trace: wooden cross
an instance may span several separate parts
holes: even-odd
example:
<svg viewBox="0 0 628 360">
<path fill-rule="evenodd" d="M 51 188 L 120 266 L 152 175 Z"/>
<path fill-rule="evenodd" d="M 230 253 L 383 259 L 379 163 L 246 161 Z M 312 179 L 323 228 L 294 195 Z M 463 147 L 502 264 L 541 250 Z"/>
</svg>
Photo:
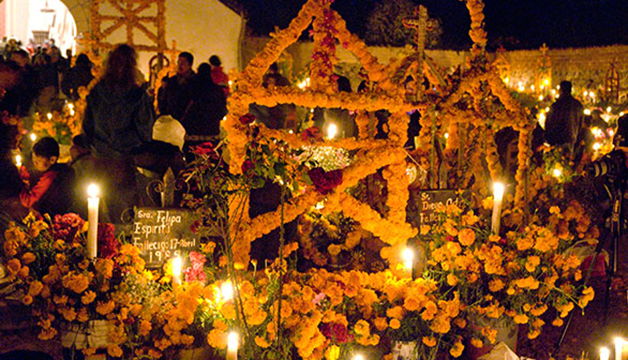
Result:
<svg viewBox="0 0 628 360">
<path fill-rule="evenodd" d="M 427 33 L 433 26 L 429 20 L 427 10 L 428 9 L 421 5 L 415 9 L 415 18 L 409 18 L 403 19 L 403 25 L 408 28 L 414 29 L 416 32 L 416 36 L 415 40 L 417 47 L 417 52 L 422 52 L 425 50 L 425 46 L 427 35 Z"/>
</svg>

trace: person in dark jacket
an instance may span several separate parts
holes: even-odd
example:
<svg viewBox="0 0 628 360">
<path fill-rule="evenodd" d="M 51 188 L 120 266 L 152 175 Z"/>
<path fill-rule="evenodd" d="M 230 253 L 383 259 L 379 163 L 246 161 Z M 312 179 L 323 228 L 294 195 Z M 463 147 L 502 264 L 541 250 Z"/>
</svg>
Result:
<svg viewBox="0 0 628 360">
<path fill-rule="evenodd" d="M 70 69 L 64 77 L 61 85 L 63 93 L 70 99 L 74 101 L 79 100 L 78 89 L 82 86 L 87 87 L 94 78 L 91 72 L 92 68 L 92 64 L 86 54 L 80 54 L 76 59 L 75 66 Z"/>
<path fill-rule="evenodd" d="M 164 79 L 162 86 L 159 90 L 158 97 L 159 115 L 169 115 L 178 120 L 181 121 L 186 110 L 191 100 L 192 94 L 192 80 L 195 74 L 192 68 L 194 58 L 192 54 L 188 52 L 183 52 L 178 56 L 177 69 L 177 74 L 171 77 Z"/>
<path fill-rule="evenodd" d="M 44 137 L 37 142 L 33 147 L 33 163 L 35 170 L 42 174 L 36 184 L 26 189 L 22 190 L 19 196 L 23 207 L 32 208 L 43 214 L 48 214 L 52 217 L 58 214 L 64 214 L 70 209 L 73 199 L 74 170 L 66 164 L 57 163 L 59 156 L 59 145 L 52 137 Z"/>
<path fill-rule="evenodd" d="M 89 143 L 98 168 L 101 172 L 99 180 L 103 187 L 103 201 L 107 206 L 108 221 L 117 222 L 123 213 L 134 206 L 141 205 L 138 193 L 133 155 L 141 151 L 142 147 L 152 140 L 152 130 L 155 119 L 154 109 L 148 93 L 142 88 L 138 78 L 137 55 L 134 49 L 128 45 L 120 44 L 110 53 L 105 65 L 105 75 L 91 91 L 87 98 L 87 105 L 83 122 L 83 131 Z"/>
<path fill-rule="evenodd" d="M 546 142 L 553 146 L 561 148 L 565 154 L 570 157 L 573 155 L 578 135 L 583 125 L 584 113 L 582 104 L 571 95 L 572 85 L 570 81 L 562 81 L 560 84 L 560 93 L 559 97 L 553 105 L 552 103 L 545 125 L 545 138 Z"/>
<path fill-rule="evenodd" d="M 186 131 L 186 147 L 197 145 L 203 142 L 209 141 L 217 143 L 218 137 L 220 133 L 220 122 L 227 113 L 225 95 L 221 88 L 213 82 L 210 64 L 204 63 L 199 66 L 197 74 L 191 83 L 192 89 L 192 98 L 181 121 Z"/>
</svg>

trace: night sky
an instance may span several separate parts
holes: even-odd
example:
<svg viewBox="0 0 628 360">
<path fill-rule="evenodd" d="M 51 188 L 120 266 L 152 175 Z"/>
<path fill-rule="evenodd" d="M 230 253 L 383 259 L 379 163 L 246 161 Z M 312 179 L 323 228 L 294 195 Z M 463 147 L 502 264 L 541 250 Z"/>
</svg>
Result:
<svg viewBox="0 0 628 360">
<path fill-rule="evenodd" d="M 507 50 L 539 48 L 544 42 L 552 48 L 598 46 L 620 44 L 628 44 L 628 0 L 485 0 L 486 27 L 489 37 L 488 49 L 493 50 L 502 44 Z M 443 34 L 438 48 L 460 50 L 467 49 L 471 43 L 467 33 L 470 21 L 466 8 L 462 2 L 457 0 L 412 0 L 418 4 L 423 4 L 428 8 L 429 16 L 441 19 L 443 26 Z M 284 29 L 306 1 L 303 0 L 240 0 L 249 13 L 249 26 L 258 34 L 268 34 L 276 25 Z M 344 17 L 348 24 L 349 29 L 359 35 L 364 34 L 366 18 L 377 1 L 395 1 L 393 0 L 336 0 L 332 6 Z"/>
</svg>

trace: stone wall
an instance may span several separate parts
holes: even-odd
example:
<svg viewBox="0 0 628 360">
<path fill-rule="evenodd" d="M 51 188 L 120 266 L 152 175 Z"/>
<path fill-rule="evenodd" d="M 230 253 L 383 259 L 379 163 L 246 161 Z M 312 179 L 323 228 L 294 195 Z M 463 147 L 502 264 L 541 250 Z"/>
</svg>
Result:
<svg viewBox="0 0 628 360">
<path fill-rule="evenodd" d="M 614 45 L 616 46 L 560 49 L 549 49 L 548 54 L 551 60 L 552 68 L 552 87 L 554 88 L 563 80 L 569 80 L 573 83 L 574 91 L 590 90 L 599 91 L 603 85 L 606 74 L 610 67 L 611 62 L 615 61 L 620 77 L 620 89 L 628 84 L 628 45 Z M 528 88 L 533 84 L 536 65 L 541 57 L 541 50 L 520 50 L 503 53 L 511 68 L 510 77 L 513 85 L 517 85 L 521 82 Z M 290 62 L 292 67 L 291 76 L 297 76 L 304 70 L 311 60 L 312 42 L 306 41 L 301 41 L 292 45 L 285 51 L 282 60 L 283 68 L 286 72 L 290 66 L 285 65 Z M 450 72 L 458 66 L 464 63 L 470 53 L 445 50 L 427 50 L 426 54 L 432 58 L 438 66 L 446 72 Z M 355 89 L 355 83 L 359 81 L 356 76 L 359 66 L 357 58 L 340 46 L 337 53 L 339 70 L 343 75 L 349 76 Z M 389 63 L 391 58 L 402 59 L 405 55 L 405 48 L 376 47 L 368 47 L 381 63 Z M 253 37 L 247 37 L 243 46 L 244 52 L 242 56 L 246 65 L 257 52 L 261 50 L 269 38 Z M 622 91 L 624 97 L 627 91 Z M 495 53 L 490 55 L 495 58 Z"/>
</svg>

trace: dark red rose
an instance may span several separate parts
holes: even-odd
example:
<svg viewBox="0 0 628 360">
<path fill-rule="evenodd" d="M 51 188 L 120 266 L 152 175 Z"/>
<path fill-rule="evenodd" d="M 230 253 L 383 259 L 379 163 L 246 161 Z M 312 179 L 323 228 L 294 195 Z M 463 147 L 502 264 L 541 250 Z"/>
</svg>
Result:
<svg viewBox="0 0 628 360">
<path fill-rule="evenodd" d="M 338 344 L 342 344 L 353 340 L 353 335 L 349 333 L 347 327 L 342 324 L 338 323 L 326 323 L 322 325 L 321 330 L 324 336 L 325 336 L 333 341 Z"/>
<path fill-rule="evenodd" d="M 98 253 L 99 257 L 108 259 L 112 258 L 117 254 L 118 250 L 119 243 L 115 235 L 115 226 L 110 223 L 98 223 L 98 233 L 97 237 L 98 241 Z"/>
<path fill-rule="evenodd" d="M 317 141 L 322 139 L 323 136 L 318 127 L 314 126 L 311 127 L 306 129 L 301 133 L 302 140 L 306 140 Z"/>
<path fill-rule="evenodd" d="M 70 243 L 74 240 L 75 236 L 79 230 L 83 228 L 85 221 L 76 214 L 72 213 L 61 215 L 55 215 L 53 223 L 53 232 L 55 240 L 60 239 Z"/>
<path fill-rule="evenodd" d="M 334 170 L 327 172 L 321 168 L 314 168 L 309 171 L 308 175 L 312 181 L 315 187 L 317 192 L 324 195 L 329 193 L 336 187 L 342 183 L 342 174 L 343 174 L 341 169 Z"/>
<path fill-rule="evenodd" d="M 247 114 L 240 117 L 239 120 L 242 125 L 248 125 L 254 122 L 256 118 L 255 117 L 255 116 L 249 113 L 247 113 Z"/>
<path fill-rule="evenodd" d="M 201 144 L 194 147 L 193 152 L 198 155 L 213 155 L 215 152 L 214 145 L 210 142 L 206 142 Z"/>
<path fill-rule="evenodd" d="M 255 167 L 254 163 L 249 159 L 247 159 L 242 163 L 241 168 L 243 174 L 247 174 L 247 172 Z"/>
</svg>

